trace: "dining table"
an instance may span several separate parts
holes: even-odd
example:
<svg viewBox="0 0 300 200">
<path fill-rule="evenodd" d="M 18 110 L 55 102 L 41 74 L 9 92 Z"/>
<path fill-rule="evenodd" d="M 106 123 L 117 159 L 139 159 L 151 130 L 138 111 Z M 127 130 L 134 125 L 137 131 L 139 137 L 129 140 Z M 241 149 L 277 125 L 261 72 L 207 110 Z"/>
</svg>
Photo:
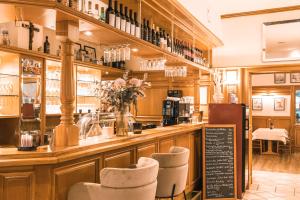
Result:
<svg viewBox="0 0 300 200">
<path fill-rule="evenodd" d="M 252 140 L 267 140 L 268 142 L 268 148 L 266 152 L 263 152 L 263 154 L 270 154 L 268 155 L 278 154 L 278 152 L 274 153 L 273 150 L 273 141 L 280 141 L 286 144 L 288 139 L 289 139 L 288 131 L 286 129 L 280 128 L 257 128 L 252 134 Z"/>
</svg>

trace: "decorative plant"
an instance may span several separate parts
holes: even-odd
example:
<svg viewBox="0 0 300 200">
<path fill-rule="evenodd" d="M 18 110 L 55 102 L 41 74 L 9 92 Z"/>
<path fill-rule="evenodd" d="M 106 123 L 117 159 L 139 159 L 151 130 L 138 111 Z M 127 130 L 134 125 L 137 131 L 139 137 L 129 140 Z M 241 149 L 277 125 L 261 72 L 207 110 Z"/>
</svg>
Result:
<svg viewBox="0 0 300 200">
<path fill-rule="evenodd" d="M 144 74 L 144 78 L 142 79 L 133 78 L 129 79 L 128 76 L 128 71 L 124 73 L 123 78 L 119 78 L 114 81 L 102 81 L 96 89 L 96 92 L 100 95 L 98 95 L 101 101 L 101 111 L 106 112 L 118 112 L 125 113 L 127 108 L 128 109 L 132 104 L 137 112 L 137 101 L 138 97 L 145 97 L 144 91 L 147 87 L 151 86 L 149 82 L 146 82 L 147 74 Z"/>
</svg>

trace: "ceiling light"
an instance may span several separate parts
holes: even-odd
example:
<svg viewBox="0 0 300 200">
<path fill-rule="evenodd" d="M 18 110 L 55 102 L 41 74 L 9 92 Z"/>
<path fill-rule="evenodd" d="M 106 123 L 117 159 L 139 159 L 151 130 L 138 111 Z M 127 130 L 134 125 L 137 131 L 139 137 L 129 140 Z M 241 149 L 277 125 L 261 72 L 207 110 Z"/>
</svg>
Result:
<svg viewBox="0 0 300 200">
<path fill-rule="evenodd" d="M 136 48 L 135 48 L 130 49 L 134 52 L 137 52 L 140 51 Z"/>
<path fill-rule="evenodd" d="M 89 36 L 93 35 L 92 34 L 92 32 L 90 31 L 86 31 L 85 30 L 84 35 Z"/>
<path fill-rule="evenodd" d="M 290 53 L 290 57 L 295 58 L 299 58 L 300 56 L 300 51 L 298 50 L 294 50 Z"/>
</svg>

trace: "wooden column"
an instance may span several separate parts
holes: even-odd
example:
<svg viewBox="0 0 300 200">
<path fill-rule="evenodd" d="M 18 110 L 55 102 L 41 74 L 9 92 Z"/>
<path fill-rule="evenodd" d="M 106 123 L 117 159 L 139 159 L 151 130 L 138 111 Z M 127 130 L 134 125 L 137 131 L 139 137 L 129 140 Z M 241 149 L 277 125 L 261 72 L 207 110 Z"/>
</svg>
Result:
<svg viewBox="0 0 300 200">
<path fill-rule="evenodd" d="M 75 89 L 74 66 L 74 42 L 79 35 L 78 26 L 74 26 L 74 22 L 70 23 L 66 21 L 57 24 L 57 32 L 61 36 L 62 54 L 61 84 L 60 87 L 61 113 L 61 120 L 59 125 L 55 129 L 55 146 L 59 147 L 70 146 L 78 145 L 79 141 L 79 127 L 76 126 L 74 122 L 73 111 L 74 113 Z"/>
<path fill-rule="evenodd" d="M 193 76 L 194 80 L 194 108 L 196 112 L 196 110 L 199 111 L 200 109 L 200 84 L 201 70 L 194 70 Z"/>
</svg>

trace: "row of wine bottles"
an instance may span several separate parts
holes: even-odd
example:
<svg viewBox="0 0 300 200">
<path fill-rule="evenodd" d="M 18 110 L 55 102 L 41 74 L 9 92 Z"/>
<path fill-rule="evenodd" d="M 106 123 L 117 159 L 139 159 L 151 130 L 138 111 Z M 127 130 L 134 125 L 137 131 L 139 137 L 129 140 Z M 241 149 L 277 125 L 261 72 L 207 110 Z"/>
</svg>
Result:
<svg viewBox="0 0 300 200">
<path fill-rule="evenodd" d="M 138 17 L 137 12 L 135 12 L 131 9 L 121 3 L 119 5 L 118 0 L 115 0 L 113 6 L 113 0 L 108 0 L 108 6 L 106 10 L 99 4 L 95 4 L 93 9 L 92 0 L 79 0 L 78 10 L 94 17 L 101 21 L 105 22 L 110 25 L 114 27 L 127 33 L 142 39 L 155 45 L 160 47 L 165 50 L 173 53 L 186 59 L 201 65 L 206 65 L 206 59 L 204 56 L 203 51 L 199 49 L 194 47 L 189 43 L 185 41 L 180 40 L 176 38 L 172 38 L 170 34 L 164 29 L 153 24 L 150 26 L 149 20 L 143 19 L 143 25 L 138 21 Z M 68 6 L 74 6 L 73 0 L 67 0 L 69 1 Z"/>
<path fill-rule="evenodd" d="M 112 0 L 109 0 L 109 4 L 107 9 L 106 12 L 106 23 L 118 29 L 128 33 L 139 38 L 141 37 L 140 29 L 140 25 L 137 19 L 137 13 L 125 6 L 123 11 L 123 5 L 122 3 L 118 5 L 118 1 L 114 1 L 114 9 L 112 6 Z"/>
</svg>

